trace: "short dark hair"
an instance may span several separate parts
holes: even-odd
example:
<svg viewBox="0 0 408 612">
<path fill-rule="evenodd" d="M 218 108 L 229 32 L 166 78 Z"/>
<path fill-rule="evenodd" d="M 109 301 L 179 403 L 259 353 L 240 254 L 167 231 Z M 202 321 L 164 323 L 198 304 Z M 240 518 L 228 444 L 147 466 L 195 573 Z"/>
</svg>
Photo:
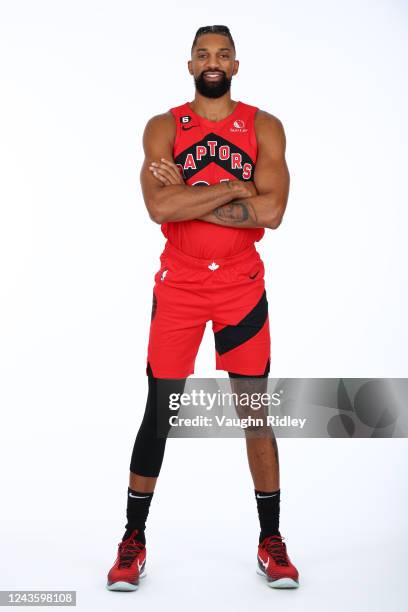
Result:
<svg viewBox="0 0 408 612">
<path fill-rule="evenodd" d="M 220 34 L 225 36 L 229 39 L 232 46 L 235 52 L 235 45 L 230 31 L 228 27 L 223 25 L 211 25 L 209 26 L 204 26 L 199 28 L 196 33 L 193 42 L 191 51 L 193 51 L 199 37 L 204 34 L 209 33 Z"/>
</svg>

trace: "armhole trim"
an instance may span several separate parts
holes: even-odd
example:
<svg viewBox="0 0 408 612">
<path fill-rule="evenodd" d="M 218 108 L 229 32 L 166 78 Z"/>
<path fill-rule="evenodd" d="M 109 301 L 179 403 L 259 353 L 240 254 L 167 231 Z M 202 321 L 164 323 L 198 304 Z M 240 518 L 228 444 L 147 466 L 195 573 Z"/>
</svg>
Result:
<svg viewBox="0 0 408 612">
<path fill-rule="evenodd" d="M 256 157 L 255 162 L 256 163 L 258 156 L 258 144 L 255 126 L 255 121 L 256 113 L 257 113 L 259 109 L 258 107 L 254 107 L 254 109 L 252 113 L 251 114 L 251 144 L 254 148 Z"/>
</svg>

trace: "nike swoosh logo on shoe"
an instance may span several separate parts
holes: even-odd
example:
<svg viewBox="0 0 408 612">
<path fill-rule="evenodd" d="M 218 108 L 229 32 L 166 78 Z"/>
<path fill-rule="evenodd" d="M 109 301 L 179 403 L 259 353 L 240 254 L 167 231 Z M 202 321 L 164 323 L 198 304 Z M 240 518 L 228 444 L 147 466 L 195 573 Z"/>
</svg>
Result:
<svg viewBox="0 0 408 612">
<path fill-rule="evenodd" d="M 263 561 L 259 556 L 258 554 L 258 558 L 261 563 L 266 571 L 267 569 L 268 568 L 270 559 L 268 557 L 268 561 L 266 562 Z"/>
</svg>

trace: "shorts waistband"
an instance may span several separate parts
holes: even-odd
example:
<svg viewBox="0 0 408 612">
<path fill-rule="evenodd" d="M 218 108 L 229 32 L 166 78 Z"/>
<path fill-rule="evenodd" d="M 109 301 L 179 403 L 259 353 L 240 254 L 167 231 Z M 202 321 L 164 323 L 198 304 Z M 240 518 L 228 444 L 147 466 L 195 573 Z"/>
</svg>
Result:
<svg viewBox="0 0 408 612">
<path fill-rule="evenodd" d="M 207 268 L 213 264 L 224 267 L 237 264 L 239 262 L 255 255 L 259 258 L 259 254 L 254 244 L 240 252 L 232 256 L 226 257 L 216 257 L 208 259 L 206 258 L 196 258 L 185 253 L 177 248 L 168 241 L 167 241 L 162 255 L 167 255 L 191 266 L 202 268 Z"/>
</svg>

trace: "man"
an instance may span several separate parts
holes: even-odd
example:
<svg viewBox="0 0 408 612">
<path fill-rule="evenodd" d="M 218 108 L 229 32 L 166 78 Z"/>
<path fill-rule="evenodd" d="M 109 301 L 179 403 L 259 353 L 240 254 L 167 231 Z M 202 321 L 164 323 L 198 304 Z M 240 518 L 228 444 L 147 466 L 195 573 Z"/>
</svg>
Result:
<svg viewBox="0 0 408 612">
<path fill-rule="evenodd" d="M 240 379 L 252 382 L 260 388 L 267 381 L 270 361 L 270 343 L 268 311 L 264 282 L 264 266 L 253 243 L 262 239 L 266 228 L 275 230 L 281 222 L 288 198 L 289 175 L 285 159 L 285 136 L 281 122 L 275 117 L 250 105 L 232 100 L 230 93 L 231 78 L 238 73 L 239 62 L 235 58 L 235 46 L 229 29 L 223 25 L 199 28 L 194 39 L 188 69 L 195 82 L 195 99 L 190 103 L 185 103 L 149 120 L 144 131 L 145 159 L 141 173 L 143 195 L 151 219 L 160 224 L 167 241 L 155 279 L 151 325 L 147 355 L 149 390 L 144 417 L 136 438 L 131 460 L 127 504 L 127 523 L 115 563 L 108 575 L 107 587 L 112 590 L 135 590 L 144 574 L 146 561 L 145 526 L 150 504 L 162 463 L 167 434 L 158 437 L 158 420 L 168 420 L 168 406 L 161 400 L 169 390 L 182 392 L 186 378 L 194 371 L 194 363 L 207 321 L 212 320 L 216 346 L 216 367 L 229 373 L 232 385 L 239 389 Z M 261 529 L 257 556 L 258 570 L 272 587 L 289 588 L 298 586 L 298 573 L 288 556 L 279 528 L 280 487 L 278 449 L 272 429 L 268 428 L 267 434 L 246 436 L 247 452 Z"/>
</svg>

